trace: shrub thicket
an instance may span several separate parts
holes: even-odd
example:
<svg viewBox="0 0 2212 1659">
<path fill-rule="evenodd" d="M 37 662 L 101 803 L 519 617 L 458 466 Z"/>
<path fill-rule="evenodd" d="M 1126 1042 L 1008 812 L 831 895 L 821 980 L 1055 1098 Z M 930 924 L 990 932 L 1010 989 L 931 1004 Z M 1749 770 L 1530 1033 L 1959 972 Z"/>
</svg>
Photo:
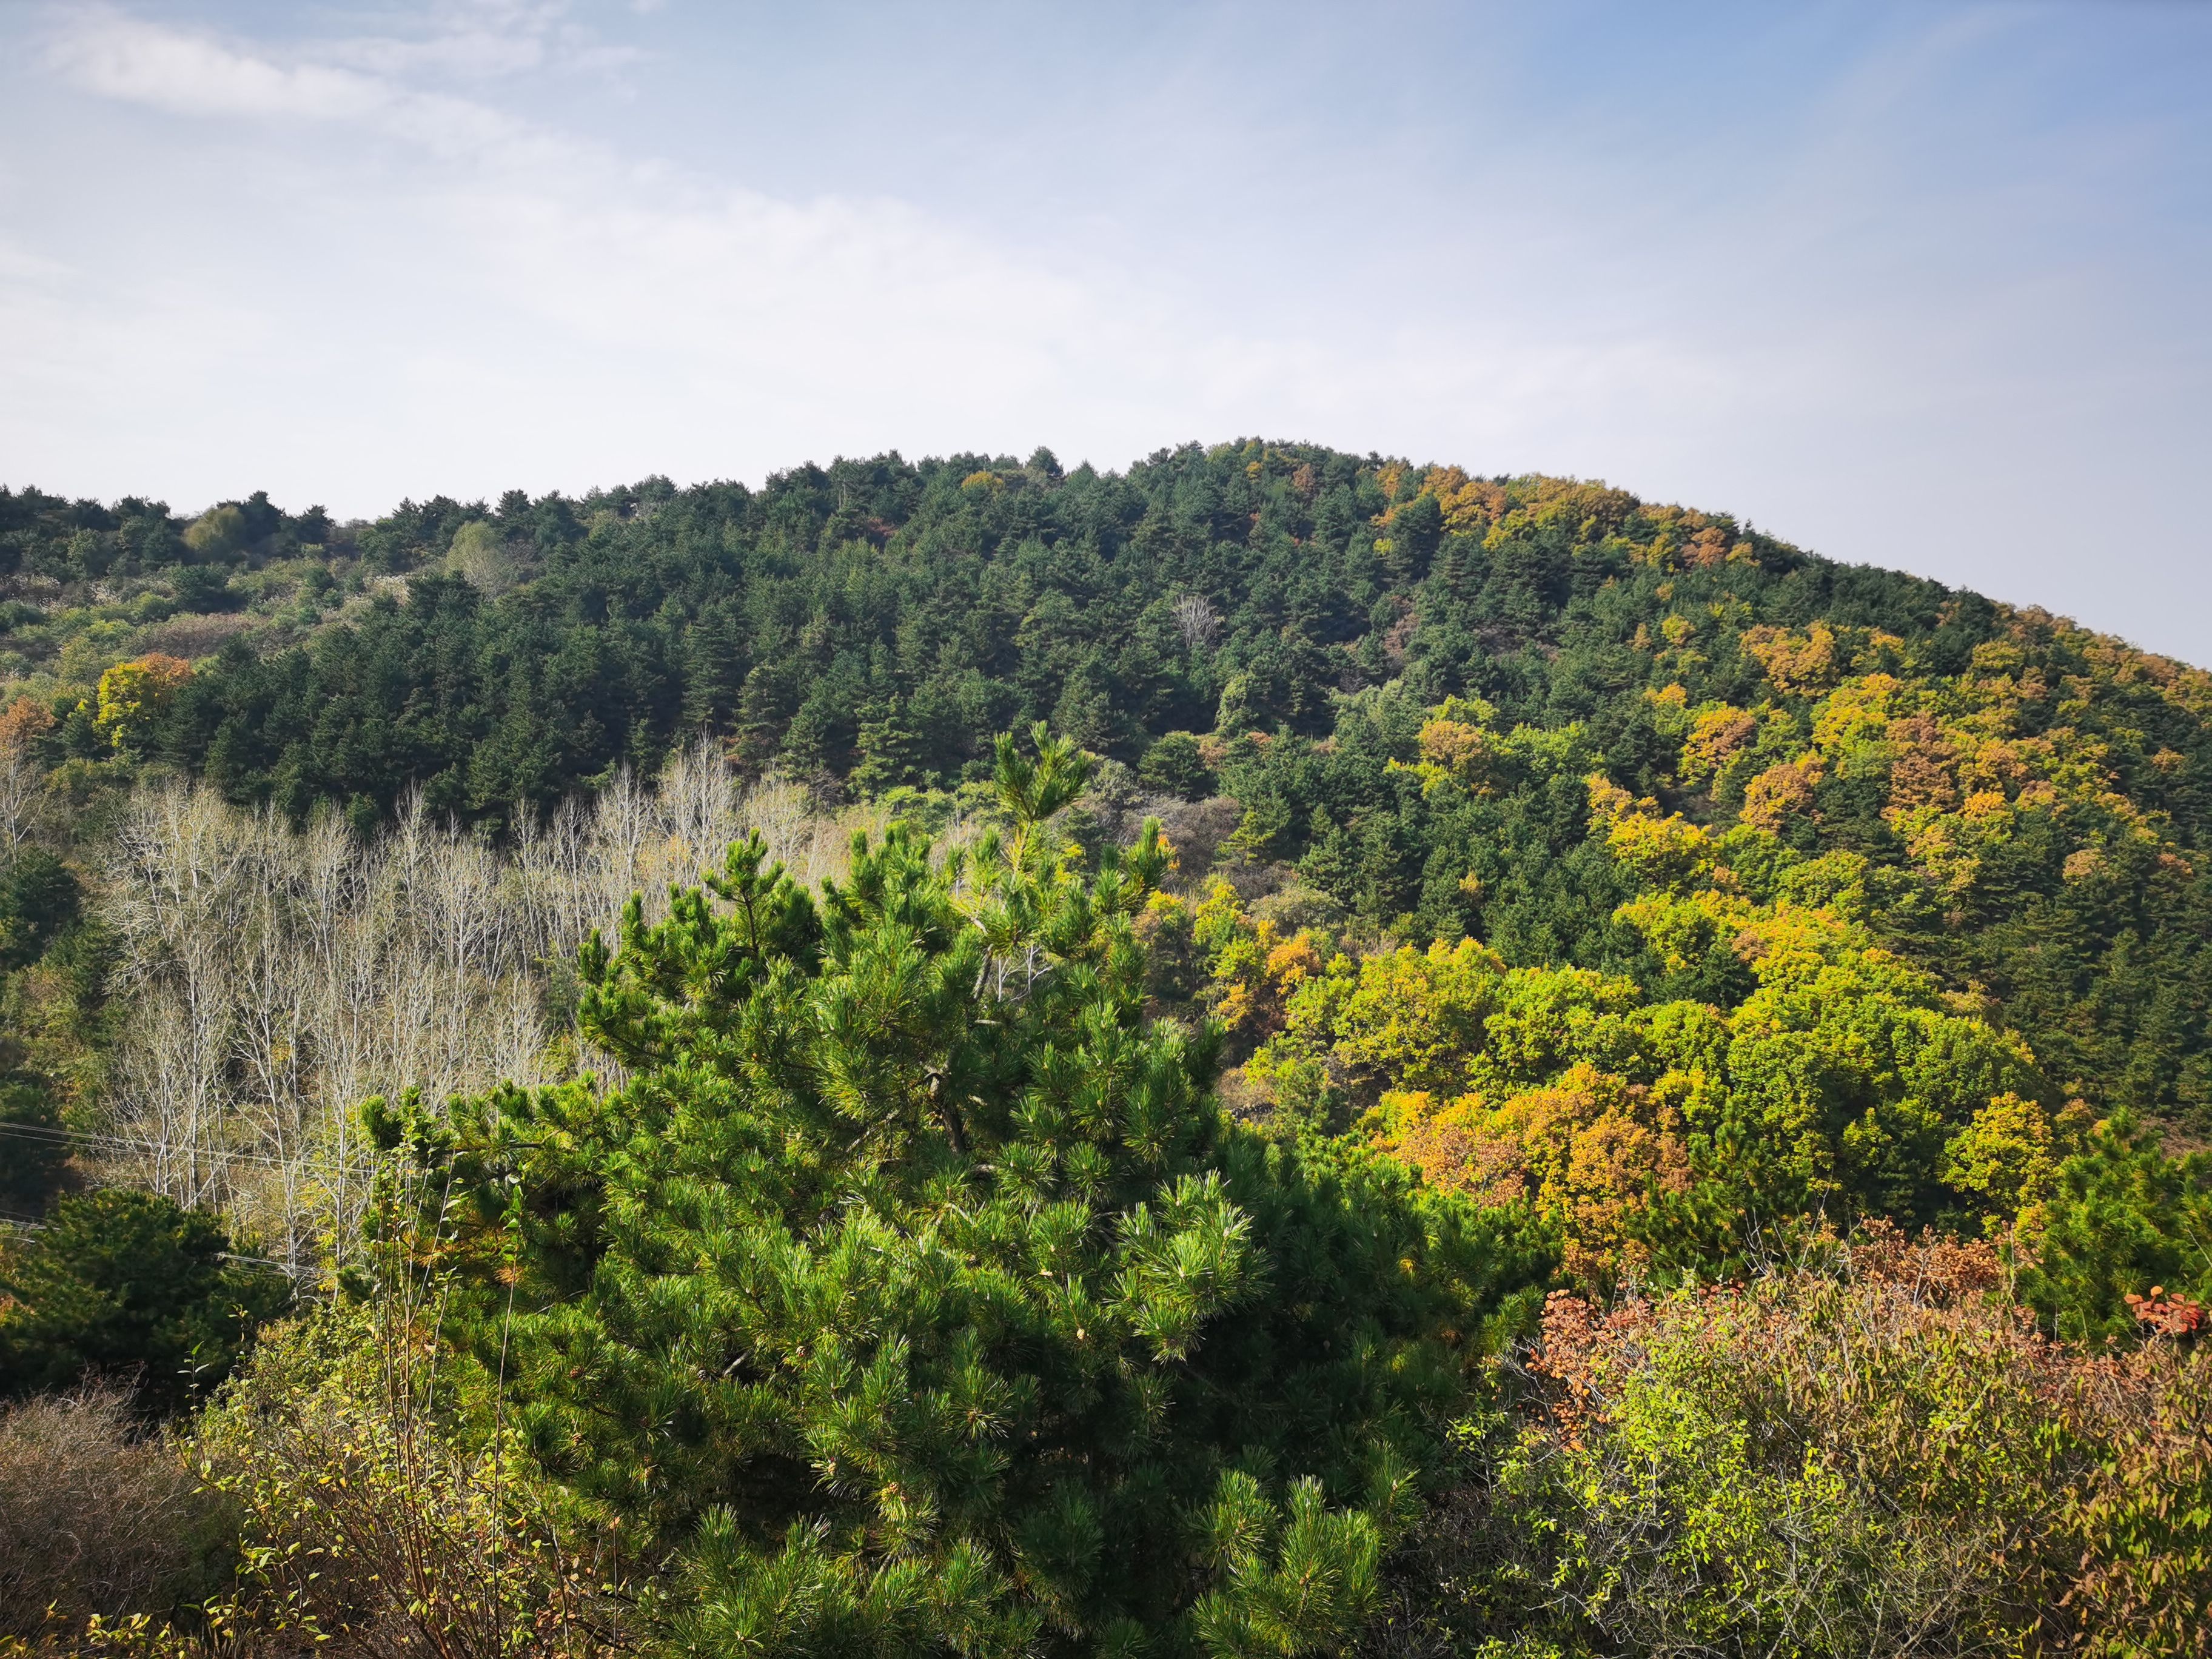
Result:
<svg viewBox="0 0 2212 1659">
<path fill-rule="evenodd" d="M 1405 1564 L 1394 1613 L 1369 1636 L 1375 1652 L 1442 1652 L 1479 1644 L 1499 1655 L 2202 1654 L 2212 1603 L 2212 1354 L 2160 1338 L 2124 1353 L 2092 1354 L 2048 1339 L 2008 1299 L 1999 1255 L 1987 1244 L 1907 1243 L 1896 1229 L 1880 1230 L 1839 1260 L 1763 1274 L 1743 1285 L 1597 1307 L 1562 1292 L 1551 1300 L 1514 1409 L 1476 1415 L 1464 1427 L 1462 1483 L 1437 1507 Z"/>
<path fill-rule="evenodd" d="M 175 1440 L 144 1431 L 122 1388 L 97 1385 L 0 1409 L 0 1638 L 31 1639 L 53 1630 L 71 1631 L 92 1615 L 161 1614 L 218 1586 L 229 1521 L 218 1498 L 201 1486 Z"/>
</svg>

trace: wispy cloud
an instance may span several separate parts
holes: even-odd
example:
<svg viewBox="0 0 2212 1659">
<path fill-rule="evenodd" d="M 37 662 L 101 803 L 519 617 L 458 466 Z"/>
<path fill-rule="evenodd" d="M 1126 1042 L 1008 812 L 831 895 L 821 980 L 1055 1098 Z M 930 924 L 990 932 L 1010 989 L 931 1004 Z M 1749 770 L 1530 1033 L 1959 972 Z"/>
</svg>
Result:
<svg viewBox="0 0 2212 1659">
<path fill-rule="evenodd" d="M 2188 224 L 2208 218 L 2172 157 L 2204 149 L 2204 120 L 2168 94 L 2153 118 L 2056 109 L 2047 68 L 1993 91 L 1973 78 L 2039 40 L 2035 8 L 1899 6 L 1871 36 L 1854 8 L 1714 13 L 1700 41 L 1645 23 L 1642 43 L 1584 33 L 1569 66 L 1534 14 L 1431 8 L 1351 33 L 1339 15 L 1208 5 L 1011 25 L 987 3 L 950 22 L 872 5 L 836 14 L 623 9 L 611 0 L 422 0 L 246 14 L 209 3 L 198 15 L 107 4 L 14 14 L 20 50 L 0 58 L 0 450 L 14 481 L 200 501 L 257 486 L 362 513 L 410 493 L 579 486 L 646 472 L 739 477 L 831 453 L 1032 446 L 1117 465 L 1167 441 L 1265 431 L 1503 469 L 1573 471 L 1741 512 L 1840 555 L 1900 562 L 2093 615 L 2111 598 L 2036 496 L 2063 468 L 2166 468 L 2201 436 L 2212 344 L 2169 265 Z M 2171 641 L 2172 599 L 2107 619 Z M 2169 544 L 2203 546 L 2179 506 L 2151 520 Z M 1592 28 L 1641 14 L 1561 0 Z M 2149 214 L 2136 175 L 2168 193 Z"/>
<path fill-rule="evenodd" d="M 318 46 L 322 58 L 385 75 L 429 72 L 464 80 L 493 80 L 539 71 L 608 73 L 642 62 L 647 55 L 634 46 L 611 43 L 597 29 L 577 20 L 566 0 L 443 0 L 438 3 L 385 15 L 379 32 L 334 37 Z"/>
<path fill-rule="evenodd" d="M 376 57 L 359 41 L 338 42 L 312 53 L 282 54 L 218 36 L 147 21 L 111 8 L 71 12 L 49 38 L 48 62 L 63 78 L 98 96 L 188 117 L 362 125 L 419 144 L 444 157 L 556 160 L 568 148 L 476 100 L 409 86 L 390 70 L 349 66 Z"/>
<path fill-rule="evenodd" d="M 1724 390 L 1725 371 L 1655 338 L 1576 343 L 1516 337 L 1510 324 L 1291 331 L 1237 322 L 1233 307 L 1194 317 L 1171 271 L 1157 283 L 1136 264 L 1072 263 L 957 228 L 913 205 L 880 198 L 783 198 L 693 170 L 634 160 L 510 115 L 478 99 L 419 84 L 435 52 L 343 41 L 276 46 L 106 11 L 72 13 L 51 41 L 52 64 L 82 91 L 182 116 L 259 122 L 291 129 L 346 127 L 416 146 L 435 164 L 398 189 L 365 181 L 388 235 L 439 250 L 436 285 L 448 314 L 392 348 L 394 359 L 464 362 L 471 354 L 452 337 L 488 310 L 543 325 L 545 357 L 624 368 L 591 394 L 631 408 L 665 443 L 664 466 L 710 468 L 710 455 L 770 444 L 781 457 L 952 428 L 990 435 L 1064 426 L 1073 404 L 1090 434 L 1138 452 L 1185 432 L 1262 425 L 1350 432 L 1373 395 L 1482 396 L 1505 417 L 1524 422 L 1534 404 L 1561 415 L 1593 399 L 1670 407 Z M 519 63 L 558 33 L 558 8 L 504 7 L 474 34 L 450 28 L 440 40 L 499 39 Z M 545 399 L 525 375 L 501 393 L 529 405 L 503 416 L 506 430 L 543 439 Z M 471 46 L 462 57 L 481 65 L 500 54 Z M 483 8 L 455 14 L 483 24 Z"/>
<path fill-rule="evenodd" d="M 181 115 L 350 126 L 419 146 L 441 164 L 434 173 L 412 175 L 398 209 L 410 230 L 434 224 L 447 275 L 556 325 L 561 336 L 774 378 L 806 362 L 814 374 L 864 373 L 870 364 L 923 384 L 1030 379 L 1046 373 L 1054 343 L 1097 340 L 1109 325 L 1084 283 L 1022 261 L 895 201 L 827 198 L 800 203 L 627 158 L 524 121 L 468 97 L 410 88 L 402 75 L 334 66 L 296 49 L 284 60 L 259 46 L 188 32 L 111 12 L 74 17 L 52 45 L 55 67 L 88 92 Z M 554 8 L 498 8 L 526 25 Z M 1115 328 L 1125 337 L 1141 333 L 1144 319 L 1129 314 Z"/>
<path fill-rule="evenodd" d="M 356 119 L 387 114 L 398 100 L 387 83 L 368 76 L 313 64 L 285 65 L 230 48 L 212 37 L 139 21 L 118 12 L 98 10 L 76 15 L 52 39 L 50 61 L 54 68 L 88 92 L 184 115 Z"/>
</svg>

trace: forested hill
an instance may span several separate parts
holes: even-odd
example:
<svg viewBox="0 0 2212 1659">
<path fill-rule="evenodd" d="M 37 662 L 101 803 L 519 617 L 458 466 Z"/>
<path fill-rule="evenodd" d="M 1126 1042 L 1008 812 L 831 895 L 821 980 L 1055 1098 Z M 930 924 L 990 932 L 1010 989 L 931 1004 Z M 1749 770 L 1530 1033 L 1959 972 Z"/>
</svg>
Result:
<svg viewBox="0 0 2212 1659">
<path fill-rule="evenodd" d="M 183 522 L 160 505 L 0 492 L 8 738 L 76 801 L 165 764 L 302 820 L 329 801 L 365 831 L 418 785 L 432 809 L 501 830 L 625 766 L 648 771 L 690 732 L 715 730 L 746 772 L 781 771 L 852 795 L 954 790 L 987 773 L 992 734 L 1042 719 L 1112 762 L 1095 791 L 1237 803 L 1216 866 L 1270 870 L 1344 939 L 1486 942 L 1509 966 L 1571 964 L 1633 980 L 1644 995 L 1735 1007 L 1753 986 L 1764 917 L 1818 909 L 1930 971 L 1956 1012 L 1986 1015 L 2024 1037 L 2046 1097 L 2150 1109 L 2199 1133 L 2211 1128 L 2212 676 L 2054 619 L 1914 577 L 1815 557 L 1733 520 L 1566 479 L 1473 477 L 1457 470 L 1255 441 L 1163 451 L 1121 475 L 982 456 L 854 461 L 683 490 L 661 479 L 581 497 L 411 503 L 371 524 L 281 511 L 259 495 Z"/>
</svg>

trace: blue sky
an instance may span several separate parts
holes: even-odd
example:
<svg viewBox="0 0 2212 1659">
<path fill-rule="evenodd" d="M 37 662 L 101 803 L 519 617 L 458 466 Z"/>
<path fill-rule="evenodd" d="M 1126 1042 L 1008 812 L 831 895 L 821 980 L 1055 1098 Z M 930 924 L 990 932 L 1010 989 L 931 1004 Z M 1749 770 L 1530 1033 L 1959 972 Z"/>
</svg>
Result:
<svg viewBox="0 0 2212 1659">
<path fill-rule="evenodd" d="M 1504 471 L 1568 472 L 1740 515 L 1824 554 L 1923 571 L 2212 663 L 2212 5 L 2192 0 L 1816 4 L 796 6 L 366 1 L 354 4 L 0 4 L 0 481 L 82 494 L 154 493 L 185 509 L 263 487 L 282 503 L 368 515 L 405 496 L 738 477 L 838 454 L 1032 449 L 1118 467 L 1164 444 L 1263 434 Z"/>
</svg>

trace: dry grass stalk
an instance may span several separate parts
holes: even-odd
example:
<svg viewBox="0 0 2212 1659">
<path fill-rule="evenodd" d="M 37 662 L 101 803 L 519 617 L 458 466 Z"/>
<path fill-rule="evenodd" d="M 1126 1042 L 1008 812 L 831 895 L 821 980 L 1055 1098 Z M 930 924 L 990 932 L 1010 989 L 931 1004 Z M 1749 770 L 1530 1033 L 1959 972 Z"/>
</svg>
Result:
<svg viewBox="0 0 2212 1659">
<path fill-rule="evenodd" d="M 132 1422 L 126 1389 L 103 1385 L 16 1405 L 0 1418 L 0 1636 L 30 1639 L 56 1624 L 72 1627 L 94 1613 L 113 1618 L 166 1610 L 174 1598 L 194 1586 L 215 1532 L 213 1506 L 173 1443 Z"/>
</svg>

